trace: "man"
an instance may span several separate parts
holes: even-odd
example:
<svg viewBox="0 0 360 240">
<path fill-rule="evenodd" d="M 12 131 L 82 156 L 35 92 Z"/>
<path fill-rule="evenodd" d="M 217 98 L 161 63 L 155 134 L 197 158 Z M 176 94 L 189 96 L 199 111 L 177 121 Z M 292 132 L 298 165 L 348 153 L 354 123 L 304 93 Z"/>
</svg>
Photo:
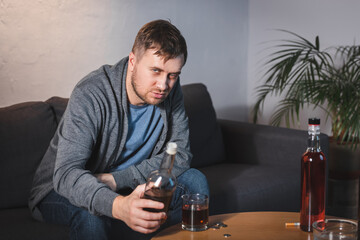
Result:
<svg viewBox="0 0 360 240">
<path fill-rule="evenodd" d="M 189 168 L 191 157 L 189 142 L 188 120 L 184 109 L 183 98 L 179 81 L 179 76 L 187 58 L 187 49 L 185 40 L 178 29 L 168 21 L 158 20 L 145 24 L 137 34 L 131 54 L 113 66 L 106 65 L 88 75 L 77 84 L 72 93 L 64 115 L 45 155 L 35 174 L 29 205 L 35 218 L 49 222 L 70 225 L 70 239 L 107 239 L 114 229 L 114 223 L 124 223 L 134 231 L 145 234 L 153 233 L 160 228 L 162 220 L 167 219 L 168 225 L 180 221 L 181 205 L 181 194 L 199 192 L 208 195 L 208 187 L 206 179 L 199 171 Z M 144 184 L 149 173 L 159 167 L 166 145 L 170 141 L 177 142 L 178 149 L 172 173 L 178 178 L 178 185 L 172 199 L 170 214 L 145 211 L 144 208 L 163 209 L 163 203 L 142 198 L 144 191 Z"/>
</svg>

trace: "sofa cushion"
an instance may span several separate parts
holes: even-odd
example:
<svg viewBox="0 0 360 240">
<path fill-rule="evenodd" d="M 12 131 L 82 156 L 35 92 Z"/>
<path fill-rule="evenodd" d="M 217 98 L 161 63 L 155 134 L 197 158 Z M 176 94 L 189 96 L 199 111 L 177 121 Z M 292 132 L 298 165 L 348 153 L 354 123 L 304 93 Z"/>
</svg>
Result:
<svg viewBox="0 0 360 240">
<path fill-rule="evenodd" d="M 0 193 L 0 208 L 6 208 L 22 206 L 27 206 L 28 197 L 31 186 L 34 173 L 43 156 L 56 129 L 56 124 L 53 112 L 48 104 L 41 102 L 27 102 L 3 108 L 0 108 L 0 171 Z"/>
<path fill-rule="evenodd" d="M 200 167 L 222 162 L 225 158 L 224 149 L 221 131 L 216 118 L 216 114 L 209 94 L 205 85 L 201 84 L 191 84 L 187 85 L 183 85 L 182 88 L 184 99 L 185 109 L 189 119 L 190 139 L 190 144 L 193 155 L 193 159 L 190 167 Z"/>
<path fill-rule="evenodd" d="M 0 210 L 0 239 L 8 239 L 37 240 L 46 240 L 50 239 L 55 240 L 60 240 L 69 239 L 69 228 L 66 226 L 35 221 L 31 216 L 29 208 L 19 208 L 17 209 L 10 209 Z"/>
<path fill-rule="evenodd" d="M 263 211 L 299 211 L 300 207 L 300 172 L 297 166 L 293 168 L 276 166 L 243 164 L 219 164 L 199 169 L 204 173 L 208 180 L 210 188 L 210 214 L 216 214 L 234 212 Z"/>
</svg>

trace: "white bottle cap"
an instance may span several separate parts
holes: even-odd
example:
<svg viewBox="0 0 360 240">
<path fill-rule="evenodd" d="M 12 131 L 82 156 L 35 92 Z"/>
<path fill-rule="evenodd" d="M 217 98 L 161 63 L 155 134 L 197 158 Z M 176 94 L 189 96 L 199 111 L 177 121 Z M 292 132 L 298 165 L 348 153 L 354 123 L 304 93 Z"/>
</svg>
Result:
<svg viewBox="0 0 360 240">
<path fill-rule="evenodd" d="M 177 151 L 177 144 L 174 142 L 169 142 L 167 145 L 167 147 L 166 152 L 171 155 L 175 155 Z"/>
</svg>

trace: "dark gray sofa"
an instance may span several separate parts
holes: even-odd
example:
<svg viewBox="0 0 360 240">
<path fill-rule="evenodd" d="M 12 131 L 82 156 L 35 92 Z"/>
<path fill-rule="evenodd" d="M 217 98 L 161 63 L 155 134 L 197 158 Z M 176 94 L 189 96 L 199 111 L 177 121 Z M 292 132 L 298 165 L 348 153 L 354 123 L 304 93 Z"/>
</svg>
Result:
<svg viewBox="0 0 360 240">
<path fill-rule="evenodd" d="M 209 94 L 204 84 L 192 84 L 182 86 L 186 110 L 189 118 L 191 148 L 194 155 L 192 166 L 198 168 L 207 176 L 211 191 L 210 202 L 210 214 L 215 214 L 244 211 L 299 211 L 300 203 L 300 157 L 306 148 L 307 132 L 303 131 L 217 119 Z M 68 239 L 68 231 L 67 227 L 38 222 L 32 219 L 27 204 L 28 196 L 34 172 L 48 146 L 67 103 L 67 99 L 54 97 L 44 102 L 27 102 L 0 109 L 0 218 L 0 239 L 37 239 Z M 328 153 L 328 139 L 326 135 L 321 134 L 321 144 L 326 157 Z"/>
</svg>

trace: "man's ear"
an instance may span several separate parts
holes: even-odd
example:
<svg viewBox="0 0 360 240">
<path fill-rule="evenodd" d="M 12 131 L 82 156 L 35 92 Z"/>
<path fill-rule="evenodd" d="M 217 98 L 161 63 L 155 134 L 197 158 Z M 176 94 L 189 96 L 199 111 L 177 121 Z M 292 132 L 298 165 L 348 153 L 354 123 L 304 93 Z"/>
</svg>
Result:
<svg viewBox="0 0 360 240">
<path fill-rule="evenodd" d="M 134 70 L 134 68 L 136 61 L 136 55 L 132 52 L 130 52 L 129 56 L 128 67 L 129 65 L 129 70 L 132 71 Z"/>
</svg>

